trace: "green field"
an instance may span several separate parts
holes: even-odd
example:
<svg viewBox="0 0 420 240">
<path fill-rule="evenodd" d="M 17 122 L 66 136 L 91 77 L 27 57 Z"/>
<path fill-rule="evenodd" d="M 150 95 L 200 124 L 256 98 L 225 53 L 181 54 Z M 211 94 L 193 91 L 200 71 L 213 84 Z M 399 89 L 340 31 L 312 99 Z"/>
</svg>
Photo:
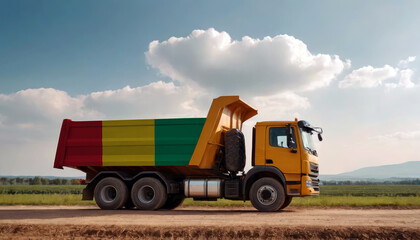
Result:
<svg viewBox="0 0 420 240">
<path fill-rule="evenodd" d="M 320 187 L 321 194 L 324 196 L 363 196 L 380 197 L 384 196 L 393 197 L 408 197 L 406 196 L 420 197 L 420 185 L 327 185 Z"/>
<path fill-rule="evenodd" d="M 95 205 L 95 201 L 81 201 L 81 194 L 0 194 L 0 205 Z"/>
<path fill-rule="evenodd" d="M 85 186 L 81 185 L 0 185 L 0 194 L 81 194 Z"/>
<path fill-rule="evenodd" d="M 291 206 L 345 206 L 352 207 L 375 206 L 395 206 L 420 207 L 420 185 L 328 185 L 326 186 L 321 186 L 321 195 L 301 198 L 294 198 Z M 84 186 L 78 185 L 6 185 L 0 187 L 0 205 L 95 205 L 95 201 L 81 201 L 81 194 Z M 183 205 L 186 206 L 251 206 L 250 201 L 235 201 L 220 199 L 217 201 L 194 201 L 191 199 L 186 199 Z"/>
</svg>

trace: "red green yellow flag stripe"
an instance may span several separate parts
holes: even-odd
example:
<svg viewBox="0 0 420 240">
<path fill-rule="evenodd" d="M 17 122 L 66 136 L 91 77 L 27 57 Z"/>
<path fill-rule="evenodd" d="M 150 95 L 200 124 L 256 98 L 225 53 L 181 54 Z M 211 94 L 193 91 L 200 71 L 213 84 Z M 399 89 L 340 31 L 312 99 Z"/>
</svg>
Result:
<svg viewBox="0 0 420 240">
<path fill-rule="evenodd" d="M 168 119 L 134 120 L 94 121 L 79 121 L 64 120 L 57 149 L 55 167 L 70 166 L 173 166 L 188 165 L 199 138 L 206 119 L 204 118 L 188 118 L 184 119 Z"/>
</svg>

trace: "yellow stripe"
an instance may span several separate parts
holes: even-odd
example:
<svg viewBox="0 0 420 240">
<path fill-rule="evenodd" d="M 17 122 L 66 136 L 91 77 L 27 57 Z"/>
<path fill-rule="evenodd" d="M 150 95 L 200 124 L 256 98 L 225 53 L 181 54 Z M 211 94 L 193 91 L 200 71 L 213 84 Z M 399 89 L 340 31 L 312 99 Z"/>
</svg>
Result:
<svg viewBox="0 0 420 240">
<path fill-rule="evenodd" d="M 102 121 L 102 134 L 103 156 L 102 158 L 103 166 L 155 166 L 155 127 L 154 120 L 118 120 L 114 121 Z"/>
</svg>

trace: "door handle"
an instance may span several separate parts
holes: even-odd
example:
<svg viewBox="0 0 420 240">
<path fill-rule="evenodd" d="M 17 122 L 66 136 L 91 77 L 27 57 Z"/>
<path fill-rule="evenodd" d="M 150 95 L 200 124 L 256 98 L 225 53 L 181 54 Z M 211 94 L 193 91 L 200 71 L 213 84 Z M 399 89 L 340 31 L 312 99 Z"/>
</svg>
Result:
<svg viewBox="0 0 420 240">
<path fill-rule="evenodd" d="M 273 164 L 273 160 L 271 159 L 266 159 L 266 164 Z"/>
<path fill-rule="evenodd" d="M 291 149 L 290 152 L 293 153 L 297 153 L 297 150 L 295 149 Z"/>
</svg>

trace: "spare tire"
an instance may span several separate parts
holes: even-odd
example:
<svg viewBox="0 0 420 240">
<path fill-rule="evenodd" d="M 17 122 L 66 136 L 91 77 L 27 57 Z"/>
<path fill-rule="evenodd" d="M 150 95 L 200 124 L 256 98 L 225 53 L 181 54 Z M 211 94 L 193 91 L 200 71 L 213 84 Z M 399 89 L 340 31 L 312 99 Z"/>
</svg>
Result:
<svg viewBox="0 0 420 240">
<path fill-rule="evenodd" d="M 245 148 L 244 135 L 240 130 L 236 129 L 231 129 L 225 133 L 225 158 L 226 170 L 233 172 L 243 171 L 245 164 Z"/>
</svg>

